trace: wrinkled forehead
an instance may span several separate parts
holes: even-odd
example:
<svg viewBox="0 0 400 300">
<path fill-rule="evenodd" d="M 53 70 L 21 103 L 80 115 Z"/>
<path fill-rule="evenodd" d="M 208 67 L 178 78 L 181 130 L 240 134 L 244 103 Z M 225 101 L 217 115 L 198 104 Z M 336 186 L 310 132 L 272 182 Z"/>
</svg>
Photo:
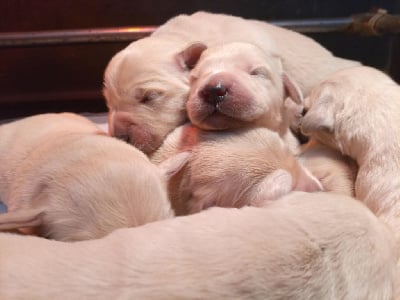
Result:
<svg viewBox="0 0 400 300">
<path fill-rule="evenodd" d="M 153 79 L 155 80 L 161 77 L 165 77 L 172 72 L 175 72 L 178 66 L 177 65 L 173 54 L 168 54 L 159 49 L 159 51 L 155 51 L 153 50 L 146 53 L 142 51 L 134 51 L 125 57 L 119 67 L 117 78 L 123 85 L 134 82 L 140 83 L 140 81 Z"/>
<path fill-rule="evenodd" d="M 111 90 L 116 94 L 125 93 L 137 86 L 143 86 L 144 88 L 148 85 L 164 85 L 168 82 L 174 83 L 172 74 L 176 74 L 178 67 L 174 56 L 175 52 L 171 49 L 166 50 L 156 44 L 146 43 L 146 47 L 133 47 L 125 49 L 119 53 L 113 59 L 106 70 L 104 84 L 107 89 Z"/>
<path fill-rule="evenodd" d="M 272 54 L 263 51 L 255 45 L 244 43 L 232 43 L 217 47 L 213 47 L 208 49 L 203 52 L 197 66 L 198 72 L 206 72 L 209 68 L 218 69 L 237 69 L 247 71 L 257 67 L 264 66 L 273 71 L 280 71 L 280 61 L 278 57 Z"/>
</svg>

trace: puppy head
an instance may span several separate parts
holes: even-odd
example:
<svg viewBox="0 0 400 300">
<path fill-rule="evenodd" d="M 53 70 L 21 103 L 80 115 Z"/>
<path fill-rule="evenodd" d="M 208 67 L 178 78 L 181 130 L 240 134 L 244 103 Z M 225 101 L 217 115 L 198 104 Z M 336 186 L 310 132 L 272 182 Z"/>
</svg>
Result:
<svg viewBox="0 0 400 300">
<path fill-rule="evenodd" d="M 305 114 L 301 121 L 300 126 L 301 133 L 307 136 L 311 136 L 322 143 L 338 150 L 340 147 L 335 140 L 336 111 L 339 103 L 334 99 L 334 91 L 335 87 L 333 83 L 325 82 L 313 90 L 309 96 L 305 100 Z"/>
<path fill-rule="evenodd" d="M 111 135 L 127 141 L 147 154 L 154 152 L 159 146 L 167 134 L 179 125 L 186 121 L 185 104 L 188 92 L 188 68 L 196 62 L 196 49 L 182 50 L 172 41 L 168 41 L 155 38 L 146 38 L 135 42 L 114 56 L 106 69 L 104 79 L 104 93 L 109 111 L 109 130 Z"/>
<path fill-rule="evenodd" d="M 264 52 L 253 44 L 236 42 L 213 47 L 203 51 L 198 62 L 192 71 L 190 77 L 190 92 L 187 104 L 188 117 L 193 124 L 203 129 L 212 130 L 222 130 L 231 128 L 248 127 L 256 125 L 261 125 L 276 130 L 283 123 L 282 116 L 283 102 L 287 91 L 297 103 L 302 102 L 301 94 L 289 77 L 284 75 L 280 60 L 277 56 Z"/>
<path fill-rule="evenodd" d="M 309 108 L 302 121 L 301 128 L 302 132 L 331 147 L 340 150 L 342 154 L 348 155 L 359 162 L 370 155 L 374 155 L 379 144 L 385 147 L 389 145 L 396 147 L 391 141 L 397 141 L 398 127 L 392 125 L 399 122 L 400 108 L 398 100 L 400 93 L 400 89 L 397 83 L 381 71 L 371 67 L 360 66 L 341 70 L 333 74 L 329 78 L 313 89 L 309 97 L 305 102 Z M 383 136 L 388 136 L 388 143 L 379 143 Z"/>
</svg>

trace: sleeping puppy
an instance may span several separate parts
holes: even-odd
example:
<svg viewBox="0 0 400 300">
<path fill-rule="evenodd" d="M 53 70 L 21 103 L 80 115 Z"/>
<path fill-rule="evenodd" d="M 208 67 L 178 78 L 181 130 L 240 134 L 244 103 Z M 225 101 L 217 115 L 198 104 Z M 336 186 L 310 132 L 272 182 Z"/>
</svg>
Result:
<svg viewBox="0 0 400 300">
<path fill-rule="evenodd" d="M 341 154 L 338 150 L 333 149 L 318 142 L 312 139 L 306 144 L 302 145 L 298 158 L 302 165 L 310 171 L 320 182 L 324 190 L 325 191 L 338 193 L 354 197 L 354 188 L 358 167 L 354 160 Z"/>
<path fill-rule="evenodd" d="M 145 155 L 133 147 L 121 141 L 104 135 L 95 124 L 83 117 L 67 113 L 36 115 L 0 126 L 0 197 L 7 206 L 8 212 L 0 215 L 0 230 L 28 228 L 28 233 L 34 233 L 49 238 L 66 241 L 72 241 L 102 237 L 117 228 L 134 226 L 174 216 L 167 196 L 166 183 L 167 175 L 172 176 L 187 159 L 184 153 L 161 164 L 159 168 L 152 164 Z"/>
<path fill-rule="evenodd" d="M 185 104 L 189 88 L 186 67 L 180 64 L 177 60 L 184 60 L 184 54 L 178 53 L 180 48 L 174 39 L 145 38 L 134 42 L 134 44 L 118 53 L 110 62 L 105 72 L 104 85 L 104 93 L 109 111 L 108 121 L 110 134 L 133 145 L 147 154 L 154 152 L 162 142 L 165 136 L 176 127 L 186 121 Z M 182 49 L 186 43 L 182 42 Z"/>
<path fill-rule="evenodd" d="M 265 127 L 277 132 L 285 139 L 289 139 L 289 145 L 295 138 L 291 134 L 289 127 L 291 121 L 285 105 L 285 100 L 288 96 L 299 106 L 303 105 L 302 93 L 296 85 L 283 71 L 280 57 L 266 53 L 256 46 L 248 43 L 235 42 L 209 48 L 202 53 L 195 67 L 191 72 L 190 79 L 190 92 L 187 104 L 188 119 L 197 127 L 207 130 L 222 130 L 236 128 Z M 296 143 L 293 150 L 296 151 Z"/>
<path fill-rule="evenodd" d="M 265 300 L 296 299 L 393 300 L 396 275 L 396 257 L 394 241 L 389 231 L 362 203 L 344 195 L 325 193 L 308 193 L 294 192 L 262 208 L 247 207 L 240 209 L 212 208 L 198 214 L 155 222 L 138 227 L 119 229 L 101 239 L 71 243 L 48 240 L 36 237 L 0 234 L 1 259 L 0 264 L 0 299 L 95 299 L 261 299 Z"/>
<path fill-rule="evenodd" d="M 241 41 L 255 44 L 264 52 L 273 57 L 278 56 L 282 61 L 284 72 L 298 84 L 303 94 L 307 95 L 311 87 L 334 71 L 359 64 L 360 63 L 339 58 L 311 39 L 301 34 L 260 21 L 248 20 L 239 17 L 201 12 L 190 15 L 180 15 L 170 20 L 161 26 L 150 36 L 134 42 L 116 54 L 109 62 L 104 75 L 104 93 L 109 111 L 109 130 L 112 135 L 127 141 L 148 154 L 153 153 L 161 144 L 166 135 L 178 126 L 187 121 L 185 106 L 189 91 L 189 72 L 196 62 L 205 45 L 210 47 L 225 43 Z"/>
<path fill-rule="evenodd" d="M 400 87 L 390 77 L 378 70 L 370 67 L 357 67 L 340 71 L 330 77 L 314 89 L 307 101 L 310 107 L 302 122 L 301 129 L 306 134 L 325 144 L 340 150 L 342 154 L 352 157 L 357 163 L 359 167 L 355 185 L 355 196 L 366 204 L 370 209 L 394 230 L 400 250 Z"/>
<path fill-rule="evenodd" d="M 299 190 L 312 192 L 322 190 L 319 181 L 312 176 L 310 172 L 301 165 L 277 133 L 265 128 L 256 128 L 222 132 L 204 131 L 190 125 L 179 127 L 168 136 L 161 147 L 154 154 L 151 158 L 153 162 L 158 163 L 183 151 L 191 151 L 191 156 L 185 170 L 173 178 L 169 187 L 172 204 L 177 214 L 195 213 L 212 206 L 233 207 L 242 207 L 246 205 L 263 206 L 269 201 L 277 199 L 293 190 Z"/>
</svg>

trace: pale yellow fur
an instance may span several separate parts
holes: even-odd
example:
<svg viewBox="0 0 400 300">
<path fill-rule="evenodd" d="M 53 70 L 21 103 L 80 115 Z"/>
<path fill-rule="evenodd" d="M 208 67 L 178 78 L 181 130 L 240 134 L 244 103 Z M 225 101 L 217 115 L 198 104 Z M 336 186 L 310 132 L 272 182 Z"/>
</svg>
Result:
<svg viewBox="0 0 400 300">
<path fill-rule="evenodd" d="M 358 167 L 354 160 L 347 156 L 342 155 L 339 151 L 319 143 L 312 139 L 308 143 L 301 146 L 300 154 L 298 156 L 299 160 L 321 183 L 325 191 L 338 193 L 350 196 L 354 196 L 354 188 Z"/>
<path fill-rule="evenodd" d="M 199 12 L 192 15 L 180 15 L 169 20 L 155 31 L 151 36 L 134 42 L 114 56 L 110 61 L 104 75 L 104 93 L 110 113 L 110 134 L 118 135 L 149 154 L 153 153 L 161 144 L 167 134 L 186 121 L 185 103 L 189 92 L 189 68 L 182 63 L 181 56 L 182 51 L 194 42 L 203 42 L 209 47 L 230 42 L 246 42 L 255 44 L 266 53 L 276 55 L 282 59 L 283 69 L 299 86 L 302 92 L 306 95 L 313 86 L 334 71 L 360 64 L 356 62 L 336 57 L 330 52 L 313 40 L 301 34 L 260 21 L 249 20 L 228 15 Z M 151 100 L 142 102 L 143 96 L 147 94 L 151 95 Z M 115 132 L 116 123 L 120 129 Z"/>
<path fill-rule="evenodd" d="M 340 150 L 342 154 L 350 156 L 357 162 L 359 169 L 355 185 L 355 196 L 362 201 L 378 216 L 390 226 L 394 233 L 400 250 L 400 86 L 384 73 L 371 67 L 357 67 L 337 72 L 314 89 L 307 101 L 310 107 L 302 122 L 302 129 L 304 133 L 309 134 L 321 142 Z"/>
<path fill-rule="evenodd" d="M 0 228 L 5 229 L 19 228 L 23 225 L 34 226 L 40 235 L 59 240 L 81 240 L 101 237 L 117 228 L 135 226 L 173 216 L 166 190 L 167 170 L 159 169 L 142 153 L 130 145 L 102 133 L 95 124 L 83 117 L 69 114 L 44 114 L 23 119 L 0 126 L 0 198 L 8 207 L 8 213 L 0 215 Z"/>
<path fill-rule="evenodd" d="M 36 237 L 25 237 L 9 234 L 0 234 L 0 299 L 75 299 L 95 300 L 110 299 L 216 299 L 267 300 L 288 299 L 311 300 L 317 299 L 332 300 L 393 300 L 396 263 L 395 246 L 390 233 L 362 203 L 344 195 L 325 193 L 293 193 L 263 208 L 247 207 L 240 209 L 212 208 L 198 214 L 155 222 L 138 227 L 117 230 L 102 239 L 72 243 L 52 241 Z"/>
<path fill-rule="evenodd" d="M 233 131 L 216 132 L 200 130 L 191 125 L 185 125 L 173 131 L 151 158 L 153 162 L 158 163 L 182 151 L 191 151 L 191 157 L 184 171 L 179 173 L 169 186 L 171 201 L 178 214 L 182 214 L 198 212 L 211 206 L 234 207 L 241 207 L 245 205 L 262 206 L 269 201 L 277 199 L 293 190 L 306 190 L 313 191 L 321 189 L 320 183 L 298 162 L 293 154 L 277 133 L 265 128 L 257 128 Z"/>
</svg>

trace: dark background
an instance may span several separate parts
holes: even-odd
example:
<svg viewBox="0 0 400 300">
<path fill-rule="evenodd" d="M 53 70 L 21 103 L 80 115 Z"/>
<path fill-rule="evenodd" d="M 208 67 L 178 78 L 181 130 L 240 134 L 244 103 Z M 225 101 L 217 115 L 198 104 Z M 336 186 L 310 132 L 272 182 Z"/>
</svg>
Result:
<svg viewBox="0 0 400 300">
<path fill-rule="evenodd" d="M 393 15 L 399 12 L 400 0 L 390 1 L 374 1 L 360 0 L 356 1 L 318 0 L 260 0 L 256 1 L 234 0 L 201 0 L 172 0 L 164 1 L 148 0 L 144 1 L 110 0 L 77 1 L 45 0 L 0 0 L 0 32 L 17 32 L 43 30 L 58 30 L 147 25 L 160 25 L 170 18 L 180 13 L 190 13 L 200 10 L 230 14 L 267 21 L 293 19 L 348 17 L 356 13 L 368 12 L 376 8 L 383 8 Z M 106 110 L 101 93 L 103 71 L 110 58 L 129 43 L 111 43 L 80 44 L 57 46 L 0 48 L 0 118 L 8 118 L 49 111 L 97 112 Z M 309 35 L 339 56 L 354 59 L 386 71 L 399 81 L 400 77 L 400 45 L 398 36 L 377 36 L 371 37 L 352 35 L 344 33 L 320 33 Z"/>
</svg>

